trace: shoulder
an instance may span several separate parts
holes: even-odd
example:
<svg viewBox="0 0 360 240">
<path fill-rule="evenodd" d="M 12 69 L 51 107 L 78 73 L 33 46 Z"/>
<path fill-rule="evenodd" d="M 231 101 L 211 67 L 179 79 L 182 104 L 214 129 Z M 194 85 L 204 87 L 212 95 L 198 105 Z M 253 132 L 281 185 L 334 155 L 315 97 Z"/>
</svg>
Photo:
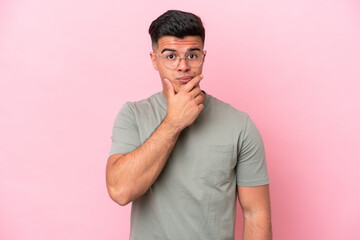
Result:
<svg viewBox="0 0 360 240">
<path fill-rule="evenodd" d="M 128 101 L 123 105 L 123 109 L 134 113 L 137 112 L 143 112 L 148 110 L 155 109 L 164 105 L 162 97 L 163 97 L 161 92 L 158 92 L 144 99 L 136 101 Z"/>
<path fill-rule="evenodd" d="M 137 122 L 135 123 L 142 126 L 146 126 L 156 124 L 162 121 L 166 114 L 167 103 L 166 100 L 161 92 L 154 94 L 147 98 L 137 101 L 129 101 L 125 103 L 119 113 L 118 118 L 126 118 L 130 120 L 128 121 Z"/>
<path fill-rule="evenodd" d="M 210 111 L 222 118 L 223 118 L 224 121 L 231 121 L 242 122 L 246 123 L 249 119 L 249 114 L 236 108 L 230 104 L 223 101 L 207 93 L 207 97 L 209 97 L 209 107 Z"/>
<path fill-rule="evenodd" d="M 134 101 L 128 101 L 124 104 L 131 106 L 132 107 L 140 107 L 145 106 L 149 104 L 153 104 L 156 100 L 157 99 L 159 94 L 161 94 L 161 92 L 157 92 L 159 93 L 156 93 L 146 98 L 140 100 Z"/>
</svg>

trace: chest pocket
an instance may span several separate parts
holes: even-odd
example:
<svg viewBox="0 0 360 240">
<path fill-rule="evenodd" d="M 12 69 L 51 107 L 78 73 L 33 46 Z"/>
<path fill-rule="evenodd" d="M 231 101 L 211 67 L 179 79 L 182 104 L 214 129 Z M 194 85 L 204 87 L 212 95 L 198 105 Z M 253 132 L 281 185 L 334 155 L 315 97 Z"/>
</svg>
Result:
<svg viewBox="0 0 360 240">
<path fill-rule="evenodd" d="M 229 182 L 235 173 L 234 169 L 237 161 L 236 156 L 234 149 L 234 145 L 210 145 L 203 148 L 199 157 L 199 164 L 197 167 L 197 171 L 201 179 L 205 182 L 210 184 L 219 186 Z"/>
</svg>

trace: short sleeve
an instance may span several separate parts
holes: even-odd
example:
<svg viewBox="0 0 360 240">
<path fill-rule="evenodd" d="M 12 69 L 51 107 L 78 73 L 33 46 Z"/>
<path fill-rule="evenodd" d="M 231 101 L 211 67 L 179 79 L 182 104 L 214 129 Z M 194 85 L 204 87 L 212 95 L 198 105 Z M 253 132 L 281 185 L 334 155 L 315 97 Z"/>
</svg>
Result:
<svg viewBox="0 0 360 240">
<path fill-rule="evenodd" d="M 116 154 L 126 154 L 135 150 L 140 144 L 139 133 L 135 116 L 133 111 L 131 107 L 131 103 L 127 102 L 123 106 L 119 112 L 115 120 L 113 128 L 112 137 L 111 136 L 112 142 L 109 156 Z"/>
<path fill-rule="evenodd" d="M 257 186 L 269 184 L 269 178 L 267 169 L 265 153 L 263 141 L 261 136 L 258 130 L 252 120 L 248 116 L 245 130 L 238 147 L 239 151 L 236 169 L 237 181 L 237 186 Z"/>
</svg>

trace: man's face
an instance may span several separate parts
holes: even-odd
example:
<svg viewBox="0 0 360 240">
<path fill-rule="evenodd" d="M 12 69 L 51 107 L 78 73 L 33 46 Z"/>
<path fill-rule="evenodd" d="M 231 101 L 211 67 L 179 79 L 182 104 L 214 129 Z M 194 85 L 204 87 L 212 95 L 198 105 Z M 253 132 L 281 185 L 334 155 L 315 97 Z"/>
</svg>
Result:
<svg viewBox="0 0 360 240">
<path fill-rule="evenodd" d="M 162 82 L 164 89 L 167 89 L 163 78 L 166 78 L 172 82 L 175 92 L 177 93 L 182 85 L 184 85 L 194 77 L 201 74 L 202 70 L 203 64 L 197 67 L 191 67 L 187 65 L 184 58 L 187 53 L 194 51 L 203 52 L 203 45 L 202 40 L 200 36 L 188 36 L 183 39 L 171 36 L 164 36 L 159 38 L 157 46 L 153 46 L 153 51 L 155 52 L 150 53 L 151 58 L 154 68 L 159 72 Z M 172 53 L 181 57 L 179 65 L 174 69 L 169 69 L 164 65 L 162 57 L 156 55 L 160 55 L 164 56 Z"/>
</svg>

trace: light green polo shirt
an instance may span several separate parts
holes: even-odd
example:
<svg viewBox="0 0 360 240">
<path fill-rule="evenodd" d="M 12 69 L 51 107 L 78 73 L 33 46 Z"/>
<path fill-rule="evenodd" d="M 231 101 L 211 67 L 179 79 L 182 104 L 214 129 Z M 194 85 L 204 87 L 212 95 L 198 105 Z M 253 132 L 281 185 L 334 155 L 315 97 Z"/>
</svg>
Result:
<svg viewBox="0 0 360 240">
<path fill-rule="evenodd" d="M 267 185 L 269 181 L 262 138 L 254 124 L 246 113 L 240 111 L 206 93 L 204 108 L 194 123 L 182 131 L 170 156 L 164 168 L 158 178 L 146 193 L 132 202 L 130 240 L 160 240 L 164 239 L 195 240 L 223 240 L 234 239 L 234 229 L 236 214 L 237 185 L 242 186 L 252 186 Z M 136 102 L 126 102 L 118 114 L 114 124 L 110 156 L 119 153 L 125 154 L 135 150 L 147 140 L 166 116 L 167 102 L 162 93 L 161 91 L 144 100 Z"/>
</svg>

